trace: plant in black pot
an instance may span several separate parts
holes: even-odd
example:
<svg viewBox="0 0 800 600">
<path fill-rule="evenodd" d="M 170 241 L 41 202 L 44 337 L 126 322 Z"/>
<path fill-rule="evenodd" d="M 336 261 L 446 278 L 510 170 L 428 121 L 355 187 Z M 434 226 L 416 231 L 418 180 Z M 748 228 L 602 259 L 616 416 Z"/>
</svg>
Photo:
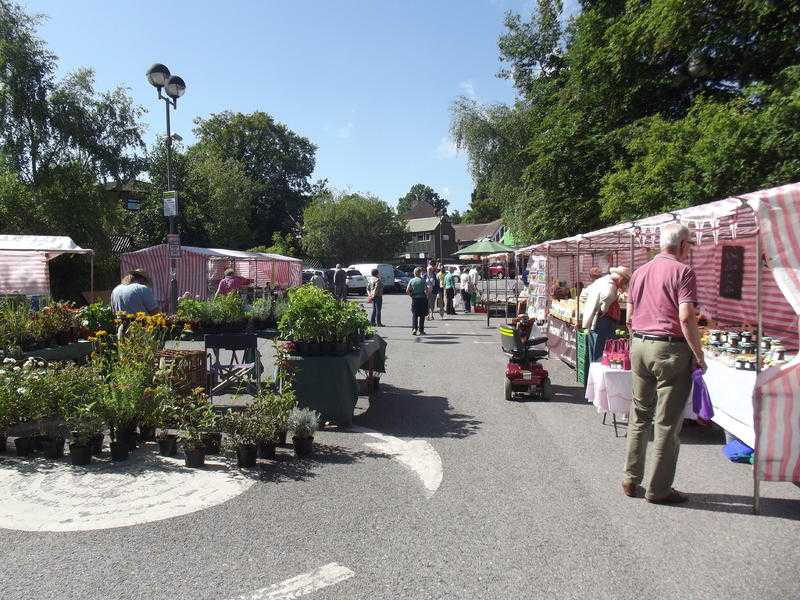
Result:
<svg viewBox="0 0 800 600">
<path fill-rule="evenodd" d="M 145 375 L 134 365 L 123 363 L 116 364 L 108 378 L 107 382 L 103 387 L 103 393 L 101 402 L 103 415 L 109 427 L 112 440 L 110 446 L 113 461 L 122 461 L 127 460 L 131 446 L 135 444 L 135 432 L 138 404 L 145 387 Z"/>
<path fill-rule="evenodd" d="M 177 437 L 176 430 L 178 426 L 177 395 L 169 383 L 161 383 L 152 389 L 156 406 L 153 415 L 153 425 L 156 429 L 155 438 L 158 444 L 160 456 L 177 456 Z"/>
<path fill-rule="evenodd" d="M 236 453 L 238 467 L 251 468 L 256 466 L 257 450 L 256 416 L 248 409 L 241 411 L 230 411 L 223 417 L 223 427 L 226 433 L 225 446 L 227 452 Z"/>
<path fill-rule="evenodd" d="M 103 429 L 103 418 L 99 411 L 99 405 L 95 402 L 90 403 L 75 406 L 71 414 L 66 415 L 66 423 L 69 430 L 70 440 L 69 447 L 71 464 L 78 466 L 84 466 L 90 464 L 93 451 L 93 440 L 97 433 Z"/>
<path fill-rule="evenodd" d="M 313 451 L 313 445 L 314 433 L 318 430 L 320 414 L 308 408 L 294 408 L 290 414 L 288 420 L 288 428 L 292 433 L 292 437 L 295 453 L 298 457 L 305 457 L 311 455 Z"/>
<path fill-rule="evenodd" d="M 205 460 L 205 450 L 204 433 L 217 428 L 217 418 L 213 411 L 212 403 L 203 388 L 195 388 L 188 396 L 178 399 L 176 409 L 179 432 L 178 438 L 184 450 L 186 467 L 203 467 Z"/>
</svg>

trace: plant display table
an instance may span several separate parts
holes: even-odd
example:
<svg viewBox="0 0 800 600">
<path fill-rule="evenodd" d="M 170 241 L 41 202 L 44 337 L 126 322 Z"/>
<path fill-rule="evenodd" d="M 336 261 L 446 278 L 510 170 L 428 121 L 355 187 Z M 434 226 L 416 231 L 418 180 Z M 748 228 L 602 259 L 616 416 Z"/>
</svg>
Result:
<svg viewBox="0 0 800 600">
<path fill-rule="evenodd" d="M 358 384 L 356 375 L 359 370 L 367 370 L 370 377 L 376 372 L 385 372 L 385 356 L 386 342 L 378 334 L 362 342 L 357 350 L 342 356 L 289 356 L 295 374 L 294 385 L 299 408 L 310 408 L 319 412 L 324 420 L 329 420 L 341 425 L 351 425 L 354 409 L 358 396 Z"/>
<path fill-rule="evenodd" d="M 61 346 L 57 346 L 28 351 L 23 353 L 24 358 L 30 357 L 42 359 L 49 362 L 61 362 L 68 361 L 83 362 L 94 350 L 94 343 L 86 340 L 80 340 L 80 341 Z"/>
</svg>

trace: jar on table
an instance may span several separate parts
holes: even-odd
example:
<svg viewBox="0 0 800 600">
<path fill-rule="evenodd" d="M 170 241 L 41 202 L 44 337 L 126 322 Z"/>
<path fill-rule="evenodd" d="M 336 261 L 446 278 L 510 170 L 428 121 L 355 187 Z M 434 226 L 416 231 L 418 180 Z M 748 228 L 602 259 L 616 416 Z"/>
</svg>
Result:
<svg viewBox="0 0 800 600">
<path fill-rule="evenodd" d="M 755 350 L 755 344 L 749 341 L 740 340 L 738 344 L 738 348 L 745 354 L 752 354 Z"/>
<path fill-rule="evenodd" d="M 761 338 L 761 348 L 764 350 L 770 350 L 771 348 L 772 342 L 772 338 L 767 336 Z"/>
<path fill-rule="evenodd" d="M 717 344 L 722 343 L 721 337 L 723 333 L 719 330 L 710 330 L 708 339 L 711 344 Z"/>
<path fill-rule="evenodd" d="M 733 347 L 737 346 L 741 338 L 740 334 L 737 332 L 729 332 L 727 337 L 729 345 Z"/>
<path fill-rule="evenodd" d="M 748 342 L 752 342 L 753 340 L 753 332 L 749 331 L 742 331 L 740 335 L 740 343 L 741 341 Z"/>
<path fill-rule="evenodd" d="M 738 348 L 734 347 L 727 347 L 725 350 L 725 362 L 731 367 L 735 367 L 735 363 L 737 359 L 741 352 Z"/>
<path fill-rule="evenodd" d="M 740 370 L 744 370 L 745 368 L 745 362 L 741 356 L 740 354 L 735 360 L 734 364 L 736 369 Z"/>
<path fill-rule="evenodd" d="M 782 363 L 785 362 L 785 357 L 786 351 L 785 347 L 781 344 L 772 344 L 771 350 L 773 362 L 778 362 Z"/>
</svg>

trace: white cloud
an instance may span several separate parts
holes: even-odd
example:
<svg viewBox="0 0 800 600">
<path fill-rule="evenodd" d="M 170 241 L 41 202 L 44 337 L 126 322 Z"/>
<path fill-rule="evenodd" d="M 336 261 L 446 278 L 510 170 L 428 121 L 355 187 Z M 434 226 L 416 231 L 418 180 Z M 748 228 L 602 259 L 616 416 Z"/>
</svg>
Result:
<svg viewBox="0 0 800 600">
<path fill-rule="evenodd" d="M 450 137 L 442 137 L 437 147 L 436 151 L 437 157 L 444 160 L 456 157 L 460 153 L 456 144 Z"/>
<path fill-rule="evenodd" d="M 341 139 L 349 139 L 353 132 L 354 128 L 354 124 L 352 120 L 350 120 L 342 127 L 337 130 L 337 137 Z"/>
<path fill-rule="evenodd" d="M 467 96 L 471 98 L 476 98 L 477 96 L 475 89 L 474 80 L 470 79 L 459 82 L 459 87 L 463 93 Z"/>
</svg>

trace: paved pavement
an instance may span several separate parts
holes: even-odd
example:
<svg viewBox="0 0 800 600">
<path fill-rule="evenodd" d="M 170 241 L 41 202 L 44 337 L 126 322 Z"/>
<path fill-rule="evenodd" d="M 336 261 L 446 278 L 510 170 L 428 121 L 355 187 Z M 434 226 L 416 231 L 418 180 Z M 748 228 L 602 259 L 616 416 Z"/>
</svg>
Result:
<svg viewBox="0 0 800 600">
<path fill-rule="evenodd" d="M 547 361 L 555 384 L 553 402 L 504 402 L 502 380 L 504 365 L 494 330 L 487 330 L 484 315 L 462 315 L 429 323 L 425 339 L 409 335 L 408 298 L 388 295 L 384 306 L 389 372 L 383 379 L 383 394 L 370 406 L 361 398 L 353 431 L 320 431 L 315 459 L 301 463 L 286 450 L 225 502 L 194 502 L 195 486 L 168 483 L 185 472 L 165 466 L 157 487 L 133 474 L 125 486 L 135 489 L 140 524 L 85 531 L 20 531 L 0 528 L 0 599 L 54 598 L 187 599 L 270 598 L 352 599 L 399 598 L 796 598 L 800 555 L 800 490 L 789 484 L 763 484 L 762 517 L 750 514 L 751 469 L 723 459 L 719 431 L 686 427 L 675 486 L 691 494 L 691 502 L 681 507 L 656 506 L 621 496 L 620 483 L 625 444 L 580 397 L 572 372 L 556 361 Z M 4 456 L 0 472 L 16 477 L 0 484 L 15 486 L 15 498 L 39 498 L 46 483 L 29 484 L 31 470 L 44 471 L 46 464 L 25 468 Z M 426 484 L 416 461 L 440 460 L 442 481 Z M 125 488 L 97 487 L 107 511 L 125 500 Z M 58 491 L 49 490 L 48 502 L 70 502 L 69 475 L 59 471 Z M 141 490 L 154 489 L 152 520 Z M 195 512 L 164 509 L 182 502 Z M 231 477 L 219 464 L 221 483 Z"/>
</svg>

